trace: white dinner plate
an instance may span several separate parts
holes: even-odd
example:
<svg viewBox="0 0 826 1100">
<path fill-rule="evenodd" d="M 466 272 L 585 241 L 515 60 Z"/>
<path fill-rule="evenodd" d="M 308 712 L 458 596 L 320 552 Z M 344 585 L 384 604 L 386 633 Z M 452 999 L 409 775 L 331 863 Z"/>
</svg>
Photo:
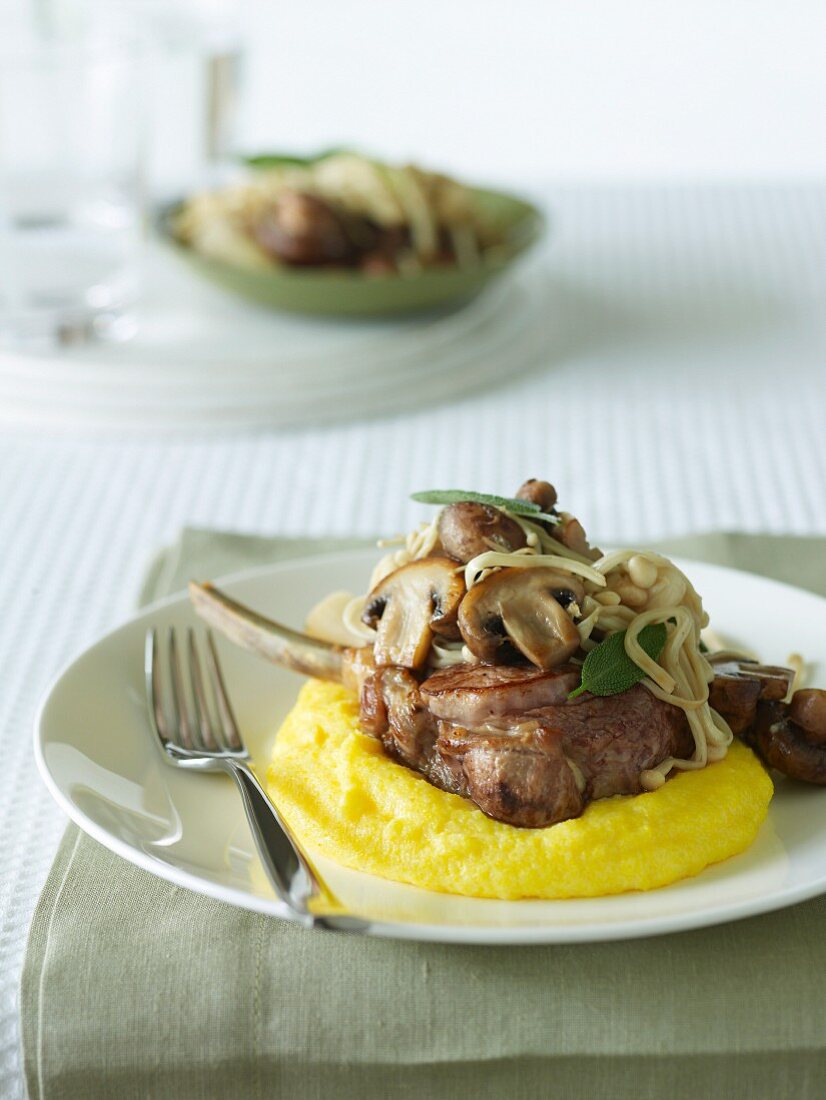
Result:
<svg viewBox="0 0 826 1100">
<path fill-rule="evenodd" d="M 88 649 L 60 674 L 40 708 L 34 736 L 38 766 L 52 794 L 69 816 L 88 834 L 129 861 L 169 881 L 232 904 L 280 917 L 285 915 L 261 870 L 234 785 L 226 777 L 184 774 L 164 765 L 146 720 L 142 666 L 146 627 L 189 626 L 196 621 L 184 594 L 154 604 Z M 596 941 L 652 935 L 710 925 L 777 909 L 826 891 L 826 790 L 778 778 L 768 818 L 751 849 L 690 879 L 658 890 L 595 899 L 495 901 L 430 892 L 342 868 L 317 855 L 318 869 L 348 909 L 368 918 L 371 932 L 382 936 L 451 942 L 512 944 Z M 729 639 L 755 649 L 766 662 L 783 663 L 794 650 L 810 661 L 811 684 L 825 684 L 823 624 L 826 619 L 826 599 L 745 573 L 699 563 L 680 563 L 703 596 L 715 628 Z M 229 578 L 220 585 L 239 599 L 288 624 L 300 627 L 308 607 L 332 589 L 364 590 L 376 552 L 360 551 L 273 566 Z M 265 770 L 275 732 L 294 701 L 300 678 L 220 641 L 230 695 L 254 760 Z"/>
<path fill-rule="evenodd" d="M 539 363 L 547 346 L 548 325 L 542 309 L 542 285 L 512 281 L 480 298 L 471 329 L 457 329 L 453 317 L 429 324 L 438 337 L 441 323 L 453 334 L 450 339 L 429 340 L 425 327 L 398 340 L 394 354 L 378 361 L 345 359 L 342 355 L 322 357 L 312 370 L 302 363 L 261 363 L 254 369 L 241 362 L 233 369 L 225 362 L 179 365 L 152 379 L 130 370 L 110 369 L 86 380 L 70 377 L 72 363 L 64 363 L 49 382 L 50 365 L 34 358 L 0 359 L 0 426 L 5 420 L 52 426 L 85 424 L 110 432 L 152 425 L 153 429 L 203 429 L 206 425 L 248 428 L 335 421 L 348 409 L 358 416 L 375 416 L 451 399 L 516 376 Z"/>
<path fill-rule="evenodd" d="M 280 315 L 203 286 L 168 257 L 150 255 L 149 290 L 136 338 L 121 344 L 88 345 L 35 355 L 8 351 L 0 354 L 0 426 L 36 426 L 53 430 L 112 432 L 200 432 L 216 425 L 235 430 L 302 425 L 386 414 L 460 397 L 530 370 L 547 358 L 554 292 L 543 265 L 536 260 L 490 288 L 466 307 L 404 318 L 328 320 Z"/>
</svg>

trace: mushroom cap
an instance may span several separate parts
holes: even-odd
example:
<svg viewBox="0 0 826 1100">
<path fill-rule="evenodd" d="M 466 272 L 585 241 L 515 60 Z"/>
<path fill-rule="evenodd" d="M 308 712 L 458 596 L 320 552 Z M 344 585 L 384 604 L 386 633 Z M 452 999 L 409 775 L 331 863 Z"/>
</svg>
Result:
<svg viewBox="0 0 826 1100">
<path fill-rule="evenodd" d="M 820 689 L 800 689 L 792 697 L 789 709 L 789 718 L 805 731 L 808 741 L 819 744 L 826 744 L 826 690 Z"/>
<path fill-rule="evenodd" d="M 546 481 L 532 478 L 526 481 L 521 485 L 516 494 L 517 499 L 529 501 L 538 505 L 542 512 L 549 513 L 555 506 L 557 502 L 557 493 L 555 487 Z"/>
<path fill-rule="evenodd" d="M 472 502 L 458 502 L 445 507 L 439 517 L 438 530 L 441 544 L 446 553 L 462 563 L 466 563 L 478 555 L 492 550 L 511 552 L 526 546 L 526 536 L 518 523 L 499 509 L 488 505 Z"/>
<path fill-rule="evenodd" d="M 426 662 L 434 633 L 449 638 L 458 638 L 457 616 L 461 600 L 465 593 L 464 578 L 455 561 L 445 557 L 436 556 L 415 561 L 399 568 L 382 579 L 368 595 L 361 620 L 378 631 L 373 651 L 377 666 L 394 665 L 414 669 L 419 668 Z"/>
<path fill-rule="evenodd" d="M 550 669 L 567 661 L 578 649 L 580 642 L 578 630 L 564 608 L 571 602 L 582 603 L 585 589 L 577 578 L 548 567 L 523 569 L 506 568 L 491 574 L 472 588 L 461 602 L 458 619 L 460 631 L 468 648 L 484 663 L 506 663 L 509 647 L 515 649 L 540 669 Z"/>
</svg>

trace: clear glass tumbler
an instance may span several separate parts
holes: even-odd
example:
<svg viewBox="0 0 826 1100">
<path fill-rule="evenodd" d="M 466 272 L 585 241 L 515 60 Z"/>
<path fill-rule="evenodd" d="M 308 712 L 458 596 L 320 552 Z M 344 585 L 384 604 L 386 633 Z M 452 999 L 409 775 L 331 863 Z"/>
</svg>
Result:
<svg viewBox="0 0 826 1100">
<path fill-rule="evenodd" d="M 8 345 L 37 348 L 101 338 L 122 339 L 133 334 L 139 283 L 139 255 L 143 233 L 141 54 L 136 44 L 126 38 L 110 34 L 73 40 L 65 37 L 30 35 L 0 44 L 0 339 Z"/>
</svg>

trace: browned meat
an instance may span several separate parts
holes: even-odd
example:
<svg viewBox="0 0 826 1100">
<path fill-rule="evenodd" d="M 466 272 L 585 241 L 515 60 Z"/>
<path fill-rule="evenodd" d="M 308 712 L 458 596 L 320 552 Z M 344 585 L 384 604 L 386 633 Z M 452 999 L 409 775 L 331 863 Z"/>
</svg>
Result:
<svg viewBox="0 0 826 1100">
<path fill-rule="evenodd" d="M 621 694 L 607 697 L 596 697 L 587 693 L 574 700 L 535 711 L 532 715 L 545 726 L 560 732 L 564 753 L 579 769 L 585 781 L 585 793 L 589 800 L 620 794 L 640 793 L 639 774 L 670 756 L 687 758 L 693 750 L 693 740 L 683 711 L 658 699 L 640 684 Z"/>
<path fill-rule="evenodd" d="M 757 705 L 757 718 L 747 737 L 748 741 L 767 764 L 791 778 L 820 785 L 826 785 L 826 747 L 812 740 L 808 733 L 789 718 L 789 707 L 782 702 L 762 701 Z"/>
<path fill-rule="evenodd" d="M 688 758 L 694 743 L 683 711 L 656 698 L 640 684 L 616 696 L 596 697 L 586 693 L 570 701 L 567 694 L 579 683 L 579 668 L 568 665 L 546 673 L 534 668 L 463 664 L 435 673 L 420 685 L 413 672 L 392 666 L 378 668 L 367 677 L 360 697 L 363 726 L 380 738 L 391 756 L 424 775 L 434 785 L 472 799 L 488 816 L 518 826 L 541 827 L 578 815 L 590 800 L 640 792 L 640 774 L 670 757 Z M 767 764 L 795 778 L 826 785 L 826 691 L 799 692 L 789 705 L 777 700 L 788 690 L 790 671 L 747 664 L 720 667 L 712 692 L 713 706 L 743 729 L 744 735 Z"/>
<path fill-rule="evenodd" d="M 360 700 L 363 726 L 379 738 L 390 755 L 418 771 L 437 786 L 471 798 L 490 816 L 517 826 L 543 826 L 578 815 L 590 799 L 640 791 L 639 774 L 671 755 L 689 755 L 693 743 L 682 711 L 661 702 L 639 685 L 620 696 L 597 698 L 586 694 L 569 703 L 567 695 L 579 681 L 579 670 L 572 666 L 549 673 L 526 668 L 462 665 L 434 674 L 420 688 L 412 672 L 394 667 L 379 668 L 366 680 Z"/>
<path fill-rule="evenodd" d="M 417 681 L 408 670 L 385 665 L 365 680 L 360 699 L 360 713 L 362 725 L 366 731 L 380 739 L 388 755 L 419 772 L 440 788 L 464 794 L 461 774 L 444 761 L 436 749 L 438 730 L 437 720 L 422 700 Z"/>
<path fill-rule="evenodd" d="M 467 795 L 489 816 L 516 826 L 543 827 L 581 814 L 585 803 L 577 783 L 577 777 L 564 753 L 561 736 L 529 720 L 501 732 L 482 734 L 444 724 L 436 746 L 443 758 L 461 766 Z"/>
<path fill-rule="evenodd" d="M 418 683 L 407 669 L 385 666 L 376 671 L 364 684 L 361 699 L 361 718 L 364 728 L 380 738 L 390 754 L 415 770 L 422 770 L 432 753 L 437 733 L 435 719 L 421 700 Z"/>
<path fill-rule="evenodd" d="M 458 784 L 488 815 L 515 825 L 541 827 L 577 815 L 593 799 L 641 792 L 639 774 L 669 756 L 688 757 L 694 745 L 683 711 L 660 701 L 639 684 L 621 696 L 602 698 L 586 695 L 516 717 L 502 717 L 483 728 L 469 729 L 441 721 L 435 751 L 451 764 L 456 775 L 461 764 Z"/>
<path fill-rule="evenodd" d="M 384 669 L 374 670 L 364 679 L 359 692 L 360 723 L 363 730 L 381 740 L 388 726 L 389 718 L 383 690 L 382 679 Z M 412 681 L 417 691 L 419 687 Z"/>
<path fill-rule="evenodd" d="M 535 668 L 462 664 L 434 673 L 421 686 L 422 697 L 436 716 L 473 729 L 504 714 L 516 714 L 564 701 L 580 681 L 580 670 L 572 665 L 564 665 L 549 671 L 543 671 Z"/>
</svg>

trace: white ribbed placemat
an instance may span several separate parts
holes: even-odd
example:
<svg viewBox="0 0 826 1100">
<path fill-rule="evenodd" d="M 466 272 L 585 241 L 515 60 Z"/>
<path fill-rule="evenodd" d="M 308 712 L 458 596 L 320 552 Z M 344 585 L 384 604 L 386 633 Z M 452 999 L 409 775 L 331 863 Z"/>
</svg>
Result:
<svg viewBox="0 0 826 1100">
<path fill-rule="evenodd" d="M 36 702 L 60 664 L 129 611 L 146 558 L 185 523 L 284 534 L 363 534 L 404 529 L 423 513 L 406 499 L 410 490 L 451 485 L 512 491 L 525 476 L 548 476 L 601 543 L 609 544 L 712 528 L 826 534 L 826 187 L 559 190 L 548 195 L 556 216 L 546 300 L 553 334 L 546 352 L 547 369 L 490 391 L 469 382 L 467 399 L 409 416 L 285 434 L 175 442 L 97 442 L 6 434 L 0 438 L 0 748 L 3 761 L 0 806 L 0 1093 L 19 1096 L 16 994 L 27 923 L 64 822 L 34 772 L 29 736 Z"/>
</svg>

